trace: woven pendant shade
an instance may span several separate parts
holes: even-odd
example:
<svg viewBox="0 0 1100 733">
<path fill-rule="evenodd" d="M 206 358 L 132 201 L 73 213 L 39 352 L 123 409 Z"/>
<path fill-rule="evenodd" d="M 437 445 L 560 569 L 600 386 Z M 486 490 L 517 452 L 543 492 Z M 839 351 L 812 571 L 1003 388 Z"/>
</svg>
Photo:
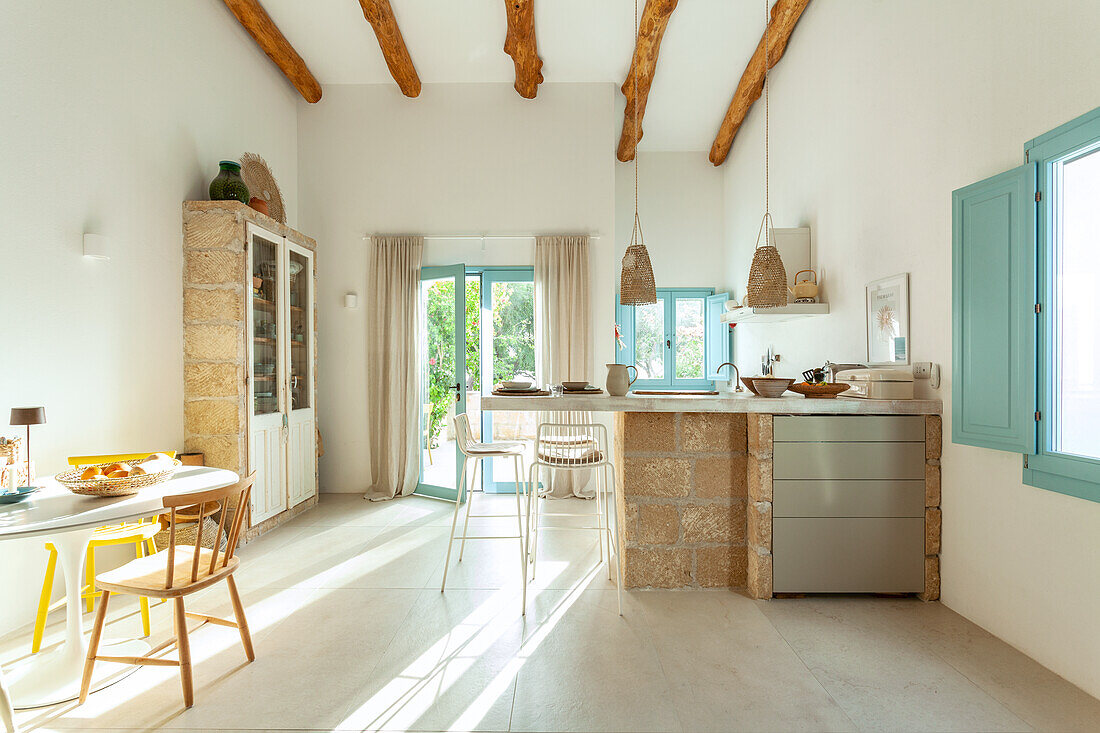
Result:
<svg viewBox="0 0 1100 733">
<path fill-rule="evenodd" d="M 779 252 L 772 242 L 773 239 L 770 214 L 765 213 L 749 273 L 745 302 L 745 306 L 762 307 L 777 307 L 787 305 L 787 275 Z M 764 238 L 764 244 L 760 245 L 760 233 Z"/>
<path fill-rule="evenodd" d="M 657 303 L 654 278 L 650 258 L 644 244 L 631 244 L 627 249 L 622 260 L 620 287 L 620 301 L 622 305 L 640 305 Z"/>
</svg>

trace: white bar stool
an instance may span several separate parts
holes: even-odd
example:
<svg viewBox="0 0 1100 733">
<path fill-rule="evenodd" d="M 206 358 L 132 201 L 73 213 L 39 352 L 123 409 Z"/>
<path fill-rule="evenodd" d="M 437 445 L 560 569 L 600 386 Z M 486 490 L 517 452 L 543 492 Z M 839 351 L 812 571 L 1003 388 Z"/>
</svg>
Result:
<svg viewBox="0 0 1100 733">
<path fill-rule="evenodd" d="M 612 579 L 612 564 L 614 568 L 618 600 L 618 613 L 622 616 L 622 606 L 618 532 L 617 520 L 613 528 L 610 522 L 609 493 L 615 485 L 615 469 L 609 458 L 608 443 L 606 427 L 601 424 L 571 424 L 543 423 L 538 426 L 535 447 L 535 460 L 529 470 L 527 487 L 529 556 L 532 568 L 531 577 L 535 576 L 539 531 L 546 530 L 597 531 L 599 539 L 600 562 L 604 561 L 604 542 L 606 536 L 608 580 Z M 594 471 L 596 479 L 596 527 L 541 526 L 540 520 L 544 516 L 593 517 L 593 513 L 563 512 L 544 512 L 541 508 L 538 493 L 538 481 L 542 469 L 576 471 Z"/>
<path fill-rule="evenodd" d="M 461 538 L 460 552 L 458 562 L 462 561 L 466 540 L 486 540 L 519 539 L 522 586 L 522 615 L 526 615 L 527 551 L 524 513 L 520 494 L 526 487 L 522 481 L 524 444 L 520 442 L 477 443 L 473 441 L 467 414 L 455 415 L 453 421 L 455 431 L 456 445 L 462 454 L 463 459 L 443 574 L 441 593 L 444 592 L 460 506 L 463 492 L 466 488 L 466 470 L 470 460 L 474 462 L 470 483 L 471 487 L 467 493 L 467 508 Z M 495 457 L 511 457 L 515 465 L 517 535 L 468 536 L 468 525 L 470 517 L 481 518 L 500 518 L 507 515 L 483 515 L 473 514 L 474 483 L 478 467 L 484 459 Z"/>
</svg>

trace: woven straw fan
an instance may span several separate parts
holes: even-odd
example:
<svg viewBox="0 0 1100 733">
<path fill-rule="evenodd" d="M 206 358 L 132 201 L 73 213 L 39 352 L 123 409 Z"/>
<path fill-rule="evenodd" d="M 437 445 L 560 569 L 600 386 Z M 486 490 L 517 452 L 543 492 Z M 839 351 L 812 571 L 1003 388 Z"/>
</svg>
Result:
<svg viewBox="0 0 1100 733">
<path fill-rule="evenodd" d="M 242 168 L 241 173 L 244 181 L 251 195 L 262 199 L 268 204 L 269 216 L 279 222 L 285 224 L 286 217 L 283 199 L 279 188 L 265 160 L 259 155 L 252 153 L 243 153 L 240 160 Z"/>
</svg>

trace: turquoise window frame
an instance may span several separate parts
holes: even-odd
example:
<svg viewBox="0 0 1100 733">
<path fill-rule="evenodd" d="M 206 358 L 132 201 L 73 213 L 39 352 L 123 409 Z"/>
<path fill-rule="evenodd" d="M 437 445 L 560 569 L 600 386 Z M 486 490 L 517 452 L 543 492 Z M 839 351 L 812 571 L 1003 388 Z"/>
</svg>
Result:
<svg viewBox="0 0 1100 733">
<path fill-rule="evenodd" d="M 704 339 L 703 374 L 707 374 L 707 353 L 711 346 L 707 343 L 706 314 L 706 298 L 715 295 L 714 288 L 657 288 L 657 297 L 664 300 L 664 327 L 666 340 L 669 344 L 664 351 L 664 379 L 637 379 L 630 389 L 661 390 L 714 390 L 714 381 L 705 377 L 697 379 L 675 379 L 675 358 L 676 350 L 675 327 L 675 308 L 677 299 L 698 299 L 703 301 Z M 616 363 L 631 365 L 635 362 L 634 317 L 634 307 L 616 304 L 616 323 L 620 326 L 624 349 L 615 344 Z"/>
<path fill-rule="evenodd" d="M 1037 358 L 1037 401 L 1040 418 L 1037 422 L 1037 448 L 1035 454 L 1023 456 L 1023 480 L 1025 484 L 1100 503 L 1100 460 L 1053 451 L 1055 394 L 1054 375 L 1055 344 L 1053 336 L 1055 332 L 1054 318 L 1058 310 L 1055 261 L 1058 219 L 1053 212 L 1060 199 L 1059 184 L 1062 164 L 1100 150 L 1100 107 L 1027 143 L 1024 148 L 1027 160 L 1038 164 L 1040 200 L 1038 208 L 1036 240 L 1037 246 L 1037 290 L 1041 307 L 1038 321 Z"/>
</svg>

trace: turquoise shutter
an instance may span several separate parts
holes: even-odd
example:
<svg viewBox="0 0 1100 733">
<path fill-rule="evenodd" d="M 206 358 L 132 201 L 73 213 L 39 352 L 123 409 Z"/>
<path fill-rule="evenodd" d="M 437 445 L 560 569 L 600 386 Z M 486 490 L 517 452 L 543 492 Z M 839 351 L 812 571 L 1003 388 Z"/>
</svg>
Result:
<svg viewBox="0 0 1100 733">
<path fill-rule="evenodd" d="M 634 307 L 616 302 L 616 323 L 620 328 L 622 339 L 625 345 L 625 349 L 620 349 L 617 341 L 614 346 L 615 362 L 622 364 L 633 364 L 634 360 Z"/>
<path fill-rule="evenodd" d="M 1036 214 L 1037 164 L 1028 164 L 953 192 L 953 335 L 952 440 L 956 443 L 1023 453 L 1034 453 L 1036 445 L 1036 314 Z"/>
<path fill-rule="evenodd" d="M 721 293 L 706 297 L 704 313 L 705 325 L 705 352 L 706 380 L 725 380 L 731 378 L 731 374 L 719 373 L 718 368 L 724 363 L 730 361 L 730 348 L 729 325 L 720 321 L 721 317 L 725 310 L 725 304 L 729 299 L 729 293 Z"/>
</svg>

